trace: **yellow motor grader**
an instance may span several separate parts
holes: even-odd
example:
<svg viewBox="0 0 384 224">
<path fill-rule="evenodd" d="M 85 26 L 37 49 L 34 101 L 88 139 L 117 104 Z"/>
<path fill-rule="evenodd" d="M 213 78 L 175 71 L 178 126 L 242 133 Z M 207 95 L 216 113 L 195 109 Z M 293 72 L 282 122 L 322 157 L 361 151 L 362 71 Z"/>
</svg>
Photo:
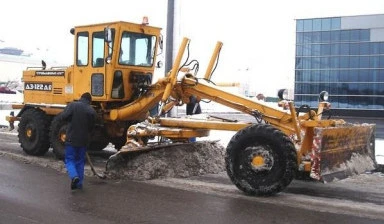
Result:
<svg viewBox="0 0 384 224">
<path fill-rule="evenodd" d="M 215 85 L 210 79 L 217 65 L 223 43 L 217 42 L 204 76 L 199 79 L 193 72 L 195 66 L 189 67 L 197 60 L 188 60 L 190 39 L 183 39 L 171 70 L 167 75 L 154 83 L 152 79 L 157 64 L 156 57 L 162 48 L 161 29 L 144 24 L 116 22 L 78 26 L 70 30 L 74 37 L 74 65 L 67 67 L 47 67 L 29 68 L 23 72 L 24 90 L 24 102 L 13 107 L 21 111 L 15 116 L 6 116 L 9 122 L 19 121 L 18 136 L 22 149 L 28 154 L 37 156 L 44 155 L 51 146 L 57 158 L 63 158 L 66 124 L 58 115 L 68 103 L 79 99 L 82 93 L 90 92 L 92 96 L 92 104 L 98 115 L 97 127 L 93 135 L 90 150 L 101 150 L 110 143 L 114 144 L 120 154 L 152 149 L 171 144 L 178 145 L 189 142 L 190 138 L 208 136 L 211 130 L 222 130 L 237 131 L 227 146 L 225 159 L 228 176 L 239 189 L 250 195 L 270 195 L 280 192 L 298 175 L 308 177 L 325 182 L 374 169 L 376 164 L 374 154 L 375 124 L 349 124 L 343 120 L 323 119 L 323 112 L 329 110 L 330 104 L 327 100 L 327 92 L 321 92 L 317 109 L 297 110 L 293 102 L 285 99 L 281 103 L 283 107 L 272 106 L 261 101 L 230 93 Z M 190 103 L 191 96 L 200 101 L 213 101 L 255 117 L 254 122 L 241 122 L 224 119 L 195 119 L 191 116 L 183 118 L 175 118 L 162 116 L 172 108 Z M 156 136 L 161 138 L 154 144 L 147 140 Z M 285 91 L 280 91 L 279 95 L 283 100 Z M 152 108 L 157 108 L 157 112 L 151 114 Z"/>
</svg>

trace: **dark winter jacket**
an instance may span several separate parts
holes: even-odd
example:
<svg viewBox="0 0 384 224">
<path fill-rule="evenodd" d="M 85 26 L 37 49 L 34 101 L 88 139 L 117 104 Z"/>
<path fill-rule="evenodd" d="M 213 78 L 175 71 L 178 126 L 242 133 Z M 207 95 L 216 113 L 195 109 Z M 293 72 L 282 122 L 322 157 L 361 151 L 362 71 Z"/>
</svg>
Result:
<svg viewBox="0 0 384 224">
<path fill-rule="evenodd" d="M 73 146 L 78 147 L 88 146 L 91 136 L 90 136 L 95 124 L 96 114 L 95 110 L 91 106 L 89 100 L 81 97 L 79 101 L 75 101 L 67 105 L 64 111 L 60 114 L 61 118 L 67 121 L 68 123 L 66 134 L 66 144 L 69 144 Z"/>
<path fill-rule="evenodd" d="M 197 102 L 197 100 L 195 96 L 190 96 L 189 98 L 190 102 L 187 104 L 186 105 L 186 114 L 188 115 L 201 114 L 201 108 L 199 102 Z"/>
</svg>

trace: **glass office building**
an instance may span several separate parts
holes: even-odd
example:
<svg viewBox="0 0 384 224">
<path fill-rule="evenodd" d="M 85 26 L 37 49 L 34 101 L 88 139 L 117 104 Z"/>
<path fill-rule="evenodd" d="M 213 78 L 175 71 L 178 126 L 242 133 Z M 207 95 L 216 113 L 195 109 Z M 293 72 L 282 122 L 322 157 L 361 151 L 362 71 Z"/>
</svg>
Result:
<svg viewBox="0 0 384 224">
<path fill-rule="evenodd" d="M 324 90 L 329 92 L 330 96 L 329 100 L 332 104 L 332 108 L 337 110 L 340 115 L 367 116 L 373 116 L 382 117 L 384 109 L 384 14 L 382 15 L 369 15 L 323 18 L 301 19 L 296 20 L 296 53 L 295 76 L 295 101 L 296 105 L 307 105 L 316 108 L 318 103 L 318 94 Z"/>
</svg>

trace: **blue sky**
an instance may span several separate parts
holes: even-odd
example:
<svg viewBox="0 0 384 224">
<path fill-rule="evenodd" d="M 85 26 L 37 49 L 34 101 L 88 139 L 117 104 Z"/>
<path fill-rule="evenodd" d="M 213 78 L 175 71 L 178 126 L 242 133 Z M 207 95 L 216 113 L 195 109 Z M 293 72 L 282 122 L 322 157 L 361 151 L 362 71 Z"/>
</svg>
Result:
<svg viewBox="0 0 384 224">
<path fill-rule="evenodd" d="M 272 95 L 280 88 L 293 86 L 294 69 L 295 19 L 318 17 L 343 16 L 367 14 L 384 14 L 384 0 L 324 0 L 320 1 L 306 0 L 275 0 L 263 1 L 241 0 L 234 1 L 224 0 L 175 0 L 176 4 L 175 14 L 176 20 L 176 42 L 185 36 L 192 39 L 190 48 L 192 57 L 200 61 L 200 77 L 204 74 L 206 65 L 217 40 L 225 43 L 221 52 L 219 67 L 213 77 L 214 81 L 239 81 L 248 83 L 254 91 Z M 2 2 L 2 12 L 0 16 L 0 39 L 11 45 L 34 52 L 39 57 L 52 58 L 66 65 L 72 64 L 73 56 L 73 37 L 69 32 L 70 28 L 77 25 L 121 20 L 140 23 L 143 16 L 149 16 L 150 25 L 162 27 L 165 36 L 167 0 L 120 1 L 116 0 L 102 1 L 81 1 L 69 0 L 65 1 L 25 0 Z"/>
</svg>

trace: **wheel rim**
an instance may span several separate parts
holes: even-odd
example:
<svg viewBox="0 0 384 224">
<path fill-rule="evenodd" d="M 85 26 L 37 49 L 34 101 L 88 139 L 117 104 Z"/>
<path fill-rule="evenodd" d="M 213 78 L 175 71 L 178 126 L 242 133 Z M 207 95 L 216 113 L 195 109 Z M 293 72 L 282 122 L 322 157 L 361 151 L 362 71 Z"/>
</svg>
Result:
<svg viewBox="0 0 384 224">
<path fill-rule="evenodd" d="M 63 142 L 63 145 L 66 139 L 66 133 L 67 125 L 62 125 L 64 126 L 61 126 L 58 132 L 58 137 L 62 144 Z"/>
<path fill-rule="evenodd" d="M 33 125 L 32 124 L 28 124 L 26 127 L 25 131 L 25 135 L 29 141 L 33 141 L 33 140 L 35 137 L 35 129 Z"/>
<path fill-rule="evenodd" d="M 265 161 L 263 157 L 261 156 L 255 156 L 252 160 L 252 166 L 257 167 L 263 166 L 265 163 Z"/>
<path fill-rule="evenodd" d="M 66 136 L 66 134 L 62 133 L 61 132 L 60 139 L 62 142 L 65 142 Z"/>
<path fill-rule="evenodd" d="M 26 136 L 29 138 L 33 137 L 32 136 L 32 129 L 28 128 L 26 131 Z"/>
<path fill-rule="evenodd" d="M 249 157 L 250 165 L 251 169 L 256 172 L 265 171 L 270 171 L 273 167 L 274 163 L 274 159 L 268 147 L 264 146 L 252 146 L 254 147 L 249 147 L 245 150 L 249 152 Z"/>
</svg>

